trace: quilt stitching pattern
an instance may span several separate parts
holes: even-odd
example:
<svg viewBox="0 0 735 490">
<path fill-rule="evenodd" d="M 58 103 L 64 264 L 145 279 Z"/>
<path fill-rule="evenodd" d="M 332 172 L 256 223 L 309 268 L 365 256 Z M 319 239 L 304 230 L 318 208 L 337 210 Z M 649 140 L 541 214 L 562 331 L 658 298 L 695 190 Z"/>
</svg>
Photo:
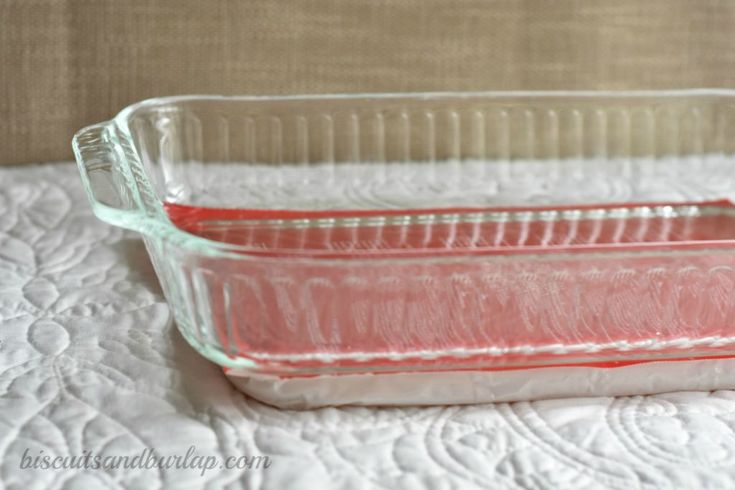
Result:
<svg viewBox="0 0 735 490">
<path fill-rule="evenodd" d="M 397 408 L 331 408 L 302 412 L 275 409 L 236 392 L 217 367 L 200 357 L 178 334 L 140 239 L 134 234 L 110 227 L 93 218 L 73 165 L 60 163 L 0 170 L 0 488 L 168 488 L 253 489 L 312 488 L 359 489 L 363 488 L 450 489 L 489 488 L 528 489 L 735 488 L 735 392 L 675 393 L 645 397 L 576 399 L 459 407 Z M 78 455 L 86 451 L 105 454 L 133 454 L 150 447 L 163 454 L 182 454 L 193 444 L 198 453 L 220 456 L 268 455 L 273 463 L 268 469 L 212 469 L 201 476 L 193 469 L 50 470 L 19 468 L 24 451 L 54 455 Z"/>
</svg>

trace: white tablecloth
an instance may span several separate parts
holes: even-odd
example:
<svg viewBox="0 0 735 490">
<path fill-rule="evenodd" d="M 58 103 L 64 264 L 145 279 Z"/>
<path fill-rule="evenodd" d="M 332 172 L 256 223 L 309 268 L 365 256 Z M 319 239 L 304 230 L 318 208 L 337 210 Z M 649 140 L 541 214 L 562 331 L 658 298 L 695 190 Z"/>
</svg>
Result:
<svg viewBox="0 0 735 490">
<path fill-rule="evenodd" d="M 177 332 L 142 243 L 135 234 L 107 226 L 94 218 L 81 188 L 76 168 L 68 164 L 0 168 L 0 487 L 11 488 L 240 488 L 273 489 L 296 488 L 430 488 L 434 489 L 509 488 L 538 489 L 735 488 L 735 392 L 688 392 L 646 397 L 574 399 L 478 406 L 388 409 L 333 408 L 299 412 L 278 410 L 237 393 L 218 368 L 199 356 Z M 199 469 L 62 469 L 22 468 L 23 456 L 135 455 L 150 447 L 159 455 L 183 455 L 193 445 L 197 455 L 234 456 L 269 456 L 270 468 L 214 468 L 201 475 Z"/>
</svg>

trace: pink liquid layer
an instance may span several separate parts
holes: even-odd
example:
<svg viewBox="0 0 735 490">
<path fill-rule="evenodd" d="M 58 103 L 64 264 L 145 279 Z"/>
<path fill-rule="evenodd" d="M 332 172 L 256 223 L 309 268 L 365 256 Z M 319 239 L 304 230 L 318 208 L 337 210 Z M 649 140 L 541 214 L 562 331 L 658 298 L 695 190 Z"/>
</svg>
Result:
<svg viewBox="0 0 735 490">
<path fill-rule="evenodd" d="M 318 365 L 327 358 L 341 365 L 429 364 L 438 362 L 493 369 L 570 364 L 611 367 L 663 357 L 677 359 L 724 356 L 735 349 L 727 339 L 735 334 L 735 217 L 731 216 L 732 203 L 726 201 L 695 204 L 702 212 L 689 215 L 667 214 L 664 208 L 683 209 L 681 203 L 629 204 L 594 208 L 605 210 L 651 207 L 665 212 L 645 216 L 567 219 L 558 216 L 516 221 L 520 210 L 534 217 L 548 209 L 445 209 L 401 211 L 277 211 L 202 208 L 169 203 L 165 206 L 171 219 L 180 229 L 210 239 L 247 246 L 253 254 L 284 258 L 279 264 L 203 258 L 195 267 L 208 271 L 198 280 L 205 285 L 214 328 L 224 351 L 233 356 L 252 357 L 260 362 L 299 367 Z M 359 258 L 470 255 L 517 255 L 512 261 L 413 261 L 389 263 L 361 259 L 348 267 L 335 267 L 327 263 L 292 261 L 288 257 Z M 434 222 L 361 226 L 366 218 L 400 216 L 439 215 Z M 513 211 L 510 220 L 463 222 L 463 216 Z M 327 218 L 354 219 L 349 226 L 338 226 L 342 221 L 314 226 L 314 221 Z M 604 255 L 576 253 L 612 251 L 645 253 Z M 282 227 L 284 222 L 299 225 L 294 220 L 308 220 L 309 226 Z M 657 253 L 666 250 L 691 251 L 681 254 Z M 363 358 L 357 361 L 349 357 L 359 353 Z M 434 356 L 412 355 L 420 351 Z"/>
<path fill-rule="evenodd" d="M 565 219 L 562 209 L 556 208 L 556 217 L 542 216 L 549 208 L 505 209 L 471 209 L 463 208 L 419 210 L 295 211 L 204 208 L 167 203 L 165 208 L 173 222 L 181 229 L 212 240 L 246 246 L 256 253 L 331 257 L 398 256 L 488 253 L 501 254 L 620 250 L 637 250 L 654 248 L 679 249 L 730 246 L 735 237 L 735 214 L 726 212 L 735 208 L 728 200 L 696 204 L 705 214 L 681 216 L 639 216 Z M 628 204 L 594 207 L 603 212 L 629 210 L 682 209 L 688 204 Z M 504 220 L 482 220 L 482 213 L 506 213 Z M 413 223 L 397 224 L 386 221 L 397 216 L 414 218 Z M 369 224 L 368 220 L 379 216 L 385 218 L 386 224 Z M 341 219 L 343 224 L 328 224 L 327 218 Z M 593 207 L 573 208 L 583 213 Z M 476 217 L 471 222 L 465 221 L 468 216 Z M 530 216 L 519 216 L 526 211 Z"/>
</svg>

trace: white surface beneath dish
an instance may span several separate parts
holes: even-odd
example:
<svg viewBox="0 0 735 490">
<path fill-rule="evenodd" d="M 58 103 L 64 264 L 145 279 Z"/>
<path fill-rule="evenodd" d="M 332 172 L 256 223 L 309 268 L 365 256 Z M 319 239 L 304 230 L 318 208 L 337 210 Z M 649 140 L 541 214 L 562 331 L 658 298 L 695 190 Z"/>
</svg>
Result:
<svg viewBox="0 0 735 490">
<path fill-rule="evenodd" d="M 376 488 L 490 489 L 584 489 L 735 488 L 735 391 L 669 393 L 653 396 L 576 398 L 544 401 L 460 406 L 384 408 L 329 408 L 307 411 L 281 410 L 258 402 L 238 392 L 217 367 L 202 358 L 188 346 L 176 330 L 139 236 L 107 226 L 92 216 L 73 164 L 0 168 L 0 487 L 29 489 L 70 488 L 347 489 Z M 150 446 L 162 455 L 183 454 L 194 444 L 198 453 L 218 456 L 269 455 L 273 465 L 266 470 L 211 469 L 202 476 L 194 469 L 82 470 L 20 469 L 20 460 L 26 449 L 51 455 L 82 455 L 84 451 L 112 455 L 135 455 Z"/>
<path fill-rule="evenodd" d="M 598 367 L 551 367 L 527 370 L 472 371 L 374 374 L 288 378 L 260 375 L 252 375 L 234 370 L 226 371 L 228 378 L 244 393 L 277 407 L 293 409 L 303 409 L 334 405 L 390 406 L 465 404 L 523 401 L 586 396 L 613 396 L 662 393 L 676 391 L 735 389 L 735 359 L 710 359 L 704 360 L 643 363 L 612 368 Z"/>
</svg>

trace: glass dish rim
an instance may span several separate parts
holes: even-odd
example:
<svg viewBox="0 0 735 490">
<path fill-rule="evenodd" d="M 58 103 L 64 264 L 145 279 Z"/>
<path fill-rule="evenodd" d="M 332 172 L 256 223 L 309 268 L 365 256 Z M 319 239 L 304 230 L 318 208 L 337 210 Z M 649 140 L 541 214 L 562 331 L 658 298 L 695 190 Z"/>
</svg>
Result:
<svg viewBox="0 0 735 490">
<path fill-rule="evenodd" d="M 264 255 L 256 253 L 249 247 L 210 239 L 193 234 L 174 225 L 163 210 L 163 203 L 153 191 L 148 174 L 139 159 L 121 155 L 122 140 L 134 141 L 128 122 L 133 113 L 147 108 L 190 101 L 233 101 L 246 102 L 366 100 L 404 100 L 429 101 L 433 99 L 460 99 L 483 98 L 491 99 L 536 98 L 624 99 L 710 97 L 735 97 L 735 89 L 721 88 L 691 88 L 666 90 L 568 90 L 540 91 L 530 90 L 482 91 L 396 92 L 367 92 L 281 95 L 247 95 L 193 94 L 153 97 L 128 105 L 109 120 L 82 128 L 74 136 L 72 144 L 85 188 L 95 214 L 103 221 L 139 232 L 145 236 L 161 239 L 208 256 L 227 257 L 240 260 L 255 260 L 263 262 L 293 262 L 341 265 L 359 265 L 390 262 L 436 262 L 472 260 L 501 260 L 505 261 L 537 259 L 560 260 L 583 256 L 618 256 L 631 253 L 637 256 L 649 254 L 683 254 L 683 250 L 651 249 L 645 251 L 627 252 L 620 250 L 567 251 L 536 253 L 532 251 L 509 256 L 494 253 L 447 256 L 424 254 L 412 257 L 381 256 L 357 257 L 322 257 L 305 251 L 297 255 L 280 254 Z M 141 185 L 143 191 L 156 198 L 154 207 L 139 203 L 135 209 L 117 209 L 96 200 L 81 152 L 79 138 L 90 130 L 108 131 L 110 151 L 116 153 L 118 163 L 125 172 L 128 186 L 134 186 L 131 192 L 138 193 Z M 711 253 L 731 243 L 720 243 L 718 248 L 701 247 L 687 253 Z"/>
</svg>

